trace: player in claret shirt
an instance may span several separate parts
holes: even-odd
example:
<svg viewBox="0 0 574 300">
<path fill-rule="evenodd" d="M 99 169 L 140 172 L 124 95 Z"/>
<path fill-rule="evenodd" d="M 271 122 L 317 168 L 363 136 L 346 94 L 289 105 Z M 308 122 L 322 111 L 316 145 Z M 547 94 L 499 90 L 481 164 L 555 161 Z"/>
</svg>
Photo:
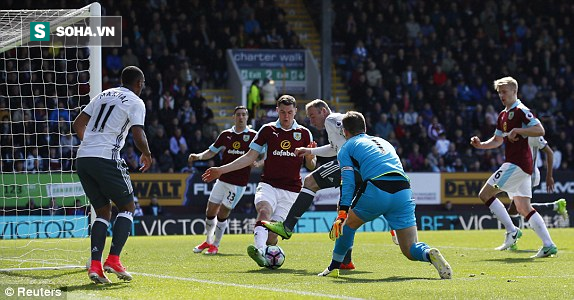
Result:
<svg viewBox="0 0 574 300">
<path fill-rule="evenodd" d="M 493 137 L 483 143 L 476 135 L 471 138 L 471 145 L 479 149 L 493 149 L 505 144 L 505 155 L 506 161 L 488 180 L 479 193 L 479 197 L 505 227 L 506 231 L 505 242 L 495 250 L 505 250 L 512 247 L 521 236 L 522 232 L 519 228 L 515 227 L 502 202 L 495 196 L 502 191 L 507 192 L 508 196 L 513 200 L 518 212 L 522 215 L 542 241 L 544 246 L 533 257 L 548 257 L 557 253 L 557 249 L 550 236 L 543 218 L 531 205 L 532 191 L 531 179 L 534 167 L 532 155 L 527 137 L 536 137 L 543 136 L 545 131 L 541 123 L 517 97 L 518 85 L 517 81 L 511 77 L 505 77 L 495 81 L 494 86 L 505 108 L 499 113 L 496 130 Z"/>
<path fill-rule="evenodd" d="M 214 185 L 208 201 L 206 212 L 206 230 L 207 236 L 206 241 L 192 249 L 196 253 L 200 253 L 207 248 L 206 255 L 213 255 L 217 254 L 222 237 L 228 225 L 228 218 L 232 209 L 234 209 L 245 191 L 248 181 L 251 168 L 252 167 L 248 166 L 223 175 L 218 179 Z M 244 154 L 248 152 L 250 143 L 256 135 L 256 131 L 247 128 L 248 112 L 247 108 L 243 106 L 237 106 L 234 111 L 234 120 L 235 124 L 232 128 L 222 131 L 214 143 L 208 149 L 201 153 L 197 154 L 193 153 L 189 155 L 188 161 L 191 162 L 198 160 L 207 160 L 222 152 L 222 164 L 226 164 L 232 162 Z"/>
<path fill-rule="evenodd" d="M 260 182 L 257 187 L 254 201 L 257 212 L 257 218 L 254 230 L 254 237 L 255 245 L 250 245 L 247 250 L 248 254 L 261 267 L 266 267 L 266 261 L 262 253 L 267 245 L 276 245 L 278 240 L 276 234 L 268 232 L 266 228 L 262 225 L 262 221 L 269 220 L 283 221 L 287 215 L 296 198 L 302 186 L 300 174 L 300 169 L 304 163 L 309 170 L 315 169 L 316 157 L 311 154 L 299 158 L 294 149 L 301 147 L 317 147 L 309 130 L 297 123 L 294 119 L 297 111 L 295 98 L 289 95 L 283 95 L 278 99 L 276 109 L 279 115 L 279 120 L 264 125 L 258 132 L 247 153 L 231 163 L 218 167 L 209 168 L 202 176 L 203 180 L 208 182 L 218 178 L 224 174 L 246 167 L 252 164 L 260 154 L 265 153 L 265 161 Z"/>
</svg>

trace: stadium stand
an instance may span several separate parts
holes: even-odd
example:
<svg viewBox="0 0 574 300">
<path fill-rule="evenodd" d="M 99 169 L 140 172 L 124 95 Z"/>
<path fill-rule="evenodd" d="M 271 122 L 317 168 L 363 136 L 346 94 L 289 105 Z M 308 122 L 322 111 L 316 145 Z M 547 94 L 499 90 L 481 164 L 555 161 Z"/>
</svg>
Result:
<svg viewBox="0 0 574 300">
<path fill-rule="evenodd" d="M 491 171 L 502 162 L 502 149 L 483 151 L 470 149 L 468 139 L 475 134 L 485 137 L 492 135 L 494 122 L 501 105 L 491 86 L 492 80 L 505 75 L 516 76 L 520 85 L 520 98 L 538 115 L 547 130 L 546 137 L 555 152 L 555 168 L 565 170 L 574 170 L 574 113 L 573 35 L 570 29 L 574 5 L 565 0 L 547 2 L 535 1 L 496 2 L 492 1 L 357 1 L 334 1 L 333 51 L 336 68 L 333 85 L 342 98 L 348 97 L 357 109 L 366 113 L 370 133 L 384 137 L 397 147 L 407 171 L 451 172 L 456 171 Z M 211 114 L 204 105 L 206 98 L 215 99 L 220 89 L 224 98 L 227 73 L 225 50 L 231 48 L 301 48 L 308 45 L 317 56 L 316 35 L 320 17 L 318 0 L 293 1 L 296 5 L 277 4 L 274 0 L 242 1 L 169 1 L 153 0 L 137 3 L 109 0 L 102 3 L 106 15 L 123 15 L 123 48 L 104 48 L 104 89 L 118 84 L 118 73 L 124 65 L 137 64 L 145 73 L 147 87 L 142 96 L 148 110 L 146 123 L 148 135 L 152 141 L 156 162 L 153 172 L 177 172 L 186 168 L 169 149 L 169 140 L 179 128 L 188 144 L 187 155 L 192 147 L 188 142 L 195 139 L 208 144 L 214 139 L 213 131 L 224 129 L 219 122 L 230 108 L 210 100 Z M 74 118 L 78 112 L 66 109 L 66 101 L 84 102 L 88 99 L 66 99 L 66 91 L 53 90 L 51 106 L 37 113 L 49 122 L 55 118 Z M 0 97 L 0 119 L 15 120 L 26 116 L 9 115 L 7 97 Z M 29 1 L 7 1 L 2 4 L 3 9 L 27 9 L 33 4 Z M 306 17 L 300 20 L 288 15 L 286 11 L 306 8 Z M 91 1 L 69 0 L 64 2 L 67 7 L 80 7 Z M 34 1 L 33 9 L 50 8 L 50 1 Z M 0 78 L 0 84 L 18 81 L 5 73 Z M 20 67 L 3 60 L 3 68 L 8 71 Z M 2 133 L 14 133 L 14 128 L 3 122 Z M 50 83 L 64 78 L 45 78 L 36 82 Z M 46 147 L 39 147 L 41 157 L 50 157 Z M 17 168 L 3 162 L 4 170 Z M 197 129 L 203 129 L 203 137 L 196 137 Z M 33 87 L 27 97 L 33 102 Z M 59 54 L 49 52 L 45 57 L 54 57 Z M 79 74 L 87 67 L 80 65 Z M 12 135 L 2 134 L 2 140 Z M 62 168 L 74 167 L 63 163 Z M 349 107 L 335 107 L 344 111 Z"/>
</svg>

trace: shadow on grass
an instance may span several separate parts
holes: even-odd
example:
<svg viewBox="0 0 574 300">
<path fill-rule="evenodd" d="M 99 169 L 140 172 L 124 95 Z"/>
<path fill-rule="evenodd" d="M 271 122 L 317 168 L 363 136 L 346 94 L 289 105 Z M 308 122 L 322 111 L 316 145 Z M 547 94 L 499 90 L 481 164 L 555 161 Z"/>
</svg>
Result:
<svg viewBox="0 0 574 300">
<path fill-rule="evenodd" d="M 264 268 L 260 268 L 258 269 L 252 269 L 245 271 L 239 271 L 239 273 L 261 274 L 287 274 L 302 275 L 306 276 L 312 274 L 305 270 L 294 269 L 284 268 L 274 269 Z"/>
<path fill-rule="evenodd" d="M 441 280 L 440 278 L 416 277 L 409 277 L 395 276 L 384 278 L 374 278 L 370 279 L 360 278 L 355 278 L 351 276 L 348 276 L 342 273 L 341 276 L 337 278 L 329 278 L 331 279 L 338 280 L 343 282 L 352 283 L 373 283 L 382 282 L 380 283 L 387 282 L 404 282 L 416 280 Z"/>
<path fill-rule="evenodd" d="M 201 257 L 215 257 L 213 258 L 222 257 L 235 257 L 244 256 L 244 254 L 230 253 L 222 253 L 218 252 L 216 255 L 212 255 L 202 254 Z"/>
<path fill-rule="evenodd" d="M 84 269 L 78 269 L 71 271 L 57 271 L 57 273 L 46 273 L 42 272 L 34 273 L 29 273 L 29 271 L 16 271 L 4 272 L 0 273 L 1 274 L 11 277 L 28 278 L 40 280 L 45 279 L 54 279 L 65 276 L 73 274 L 81 273 L 85 273 L 87 271 Z"/>
<path fill-rule="evenodd" d="M 116 278 L 115 279 L 118 280 L 109 284 L 96 284 L 90 281 L 90 279 L 86 277 L 86 283 L 78 285 L 66 286 L 58 287 L 63 291 L 67 292 L 78 291 L 89 291 L 96 290 L 94 291 L 105 290 L 118 290 L 122 289 L 127 288 L 129 283 L 120 280 Z M 114 278 L 110 279 L 114 280 Z"/>
<path fill-rule="evenodd" d="M 503 258 L 491 259 L 479 260 L 482 261 L 501 262 L 508 263 L 518 263 L 533 262 L 537 262 L 541 261 L 536 259 L 530 258 L 522 258 L 510 257 L 506 257 L 508 258 Z"/>
</svg>

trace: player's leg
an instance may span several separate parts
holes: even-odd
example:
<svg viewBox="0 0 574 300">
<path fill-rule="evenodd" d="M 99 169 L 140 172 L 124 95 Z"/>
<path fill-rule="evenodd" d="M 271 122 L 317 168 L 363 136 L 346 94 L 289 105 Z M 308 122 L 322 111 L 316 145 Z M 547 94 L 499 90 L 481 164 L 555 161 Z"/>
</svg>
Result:
<svg viewBox="0 0 574 300">
<path fill-rule="evenodd" d="M 100 191 L 99 185 L 96 179 L 91 174 L 92 170 L 97 170 L 92 162 L 92 158 L 78 158 L 76 163 L 77 167 L 77 173 L 80 179 L 84 191 L 96 213 L 96 216 L 92 216 L 95 220 L 92 226 L 90 239 L 91 259 L 90 266 L 88 270 L 88 275 L 90 279 L 96 283 L 111 283 L 104 273 L 102 263 L 102 256 L 108 229 L 111 217 L 111 203 Z"/>
<path fill-rule="evenodd" d="M 264 267 L 266 263 L 263 252 L 267 244 L 269 233 L 267 229 L 263 226 L 262 221 L 266 220 L 270 220 L 273 214 L 277 201 L 276 189 L 266 183 L 260 182 L 257 187 L 254 200 L 257 213 L 256 223 L 254 229 L 254 245 L 248 246 L 247 250 L 248 254 L 260 267 Z"/>
<path fill-rule="evenodd" d="M 338 277 L 339 273 L 339 270 L 344 259 L 349 250 L 353 248 L 355 234 L 357 229 L 365 223 L 360 217 L 356 215 L 352 208 L 351 210 L 350 208 L 347 219 L 343 227 L 343 231 L 341 236 L 336 240 L 332 255 L 332 259 L 330 265 L 322 272 L 317 275 L 319 276 Z"/>
<path fill-rule="evenodd" d="M 98 179 L 100 186 L 105 187 L 102 191 L 106 198 L 112 200 L 118 208 L 118 214 L 114 222 L 113 231 L 112 243 L 109 254 L 103 266 L 104 270 L 116 274 L 120 279 L 128 281 L 132 280 L 132 276 L 127 271 L 120 261 L 120 256 L 124 246 L 126 243 L 132 228 L 133 220 L 133 214 L 135 207 L 133 193 L 133 189 L 127 167 L 125 161 L 107 161 L 100 169 L 98 175 Z"/>
<path fill-rule="evenodd" d="M 391 194 L 387 192 L 384 199 L 387 206 L 384 215 L 392 229 L 397 228 L 396 233 L 401 251 L 406 258 L 413 260 L 432 263 L 439 273 L 439 276 L 443 279 L 450 279 L 452 276 L 452 269 L 448 263 L 437 248 L 432 248 L 424 242 L 419 242 L 418 237 L 416 224 L 415 211 L 416 204 L 412 196 L 412 189 L 406 188 Z M 401 184 L 407 187 L 407 182 L 395 183 L 395 185 Z"/>
<path fill-rule="evenodd" d="M 504 205 L 496 196 L 501 190 L 506 191 L 513 191 L 516 187 L 516 178 L 518 178 L 525 174 L 519 167 L 513 164 L 504 163 L 495 173 L 491 175 L 479 193 L 479 197 L 502 224 L 506 228 L 505 240 L 503 244 L 495 249 L 498 250 L 505 250 L 511 247 L 522 234 L 520 230 L 513 223 Z M 515 175 L 521 172 L 521 174 Z"/>
<path fill-rule="evenodd" d="M 288 214 L 284 222 L 264 222 L 264 226 L 273 232 L 279 235 L 284 239 L 288 239 L 291 237 L 296 224 L 301 217 L 309 208 L 312 204 L 316 193 L 318 190 L 332 187 L 339 187 L 341 179 L 340 169 L 336 161 L 332 161 L 321 166 L 306 176 L 303 182 L 303 186 Z"/>
<path fill-rule="evenodd" d="M 207 252 L 205 253 L 212 255 L 217 254 L 220 243 L 223 236 L 227 228 L 228 224 L 228 218 L 230 214 L 231 210 L 233 210 L 243 195 L 245 187 L 238 186 L 226 183 L 227 188 L 226 188 L 229 192 L 223 201 L 219 209 L 217 216 L 218 221 L 215 227 L 214 235 L 214 239 Z"/>
<path fill-rule="evenodd" d="M 216 218 L 220 209 L 221 205 L 226 193 L 224 183 L 218 180 L 217 180 L 214 185 L 207 204 L 206 211 L 205 228 L 206 236 L 206 240 L 202 243 L 194 247 L 193 250 L 194 253 L 200 253 L 204 250 L 209 248 L 213 243 L 215 227 L 218 221 Z"/>
<path fill-rule="evenodd" d="M 348 217 L 343 228 L 343 234 L 336 240 L 331 263 L 323 272 L 318 274 L 320 276 L 338 276 L 338 270 L 335 272 L 332 271 L 340 268 L 344 258 L 349 249 L 352 249 L 356 230 L 363 224 L 373 220 L 380 216 L 387 210 L 388 202 L 384 198 L 389 195 L 377 187 L 372 183 L 368 183 L 364 191 L 358 191 L 353 200 L 352 208 L 349 211 Z"/>
<path fill-rule="evenodd" d="M 566 200 L 562 198 L 555 201 L 546 203 L 531 203 L 531 205 L 537 209 L 540 208 L 552 209 L 552 210 L 557 212 L 560 215 L 564 217 L 567 215 Z"/>
<path fill-rule="evenodd" d="M 546 257 L 551 256 L 556 254 L 558 250 L 551 238 L 543 218 L 532 206 L 530 203 L 530 198 L 523 196 L 514 196 L 513 198 L 516 205 L 518 211 L 525 219 L 525 221 L 529 223 L 530 227 L 534 230 L 537 235 L 542 241 L 544 245 L 540 249 L 537 254 L 531 257 Z"/>
</svg>

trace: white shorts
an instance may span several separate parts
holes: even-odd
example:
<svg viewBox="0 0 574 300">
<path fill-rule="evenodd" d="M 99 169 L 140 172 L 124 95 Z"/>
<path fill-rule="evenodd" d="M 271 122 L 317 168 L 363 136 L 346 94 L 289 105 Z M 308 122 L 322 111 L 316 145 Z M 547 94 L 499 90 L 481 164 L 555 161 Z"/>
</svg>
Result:
<svg viewBox="0 0 574 300">
<path fill-rule="evenodd" d="M 257 185 L 254 201 L 256 207 L 258 203 L 264 201 L 269 203 L 272 208 L 273 212 L 270 220 L 279 221 L 284 221 L 297 197 L 298 193 L 276 188 L 266 183 L 261 182 Z"/>
<path fill-rule="evenodd" d="M 512 199 L 516 196 L 532 198 L 532 182 L 531 175 L 524 172 L 521 168 L 514 164 L 510 163 L 504 163 L 495 173 L 491 175 L 486 183 L 502 191 L 507 192 L 508 196 Z"/>
<path fill-rule="evenodd" d="M 217 180 L 214 185 L 208 201 L 217 204 L 222 204 L 229 209 L 233 209 L 237 204 L 243 195 L 246 189 L 246 186 L 239 186 L 227 183 Z"/>
<path fill-rule="evenodd" d="M 539 169 L 535 167 L 534 170 L 532 177 L 532 189 L 540 184 L 540 173 Z"/>
</svg>

